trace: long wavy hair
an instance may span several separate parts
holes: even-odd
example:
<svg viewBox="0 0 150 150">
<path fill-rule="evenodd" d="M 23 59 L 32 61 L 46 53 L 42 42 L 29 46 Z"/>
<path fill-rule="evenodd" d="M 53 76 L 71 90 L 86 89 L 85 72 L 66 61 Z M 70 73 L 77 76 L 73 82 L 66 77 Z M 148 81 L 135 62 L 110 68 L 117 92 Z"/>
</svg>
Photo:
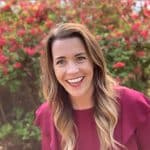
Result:
<svg viewBox="0 0 150 150">
<path fill-rule="evenodd" d="M 73 120 L 73 115 L 72 110 L 73 110 L 71 102 L 69 99 L 69 95 L 59 83 L 56 78 L 53 67 L 52 46 L 53 42 L 58 39 L 70 38 L 75 37 L 79 38 L 83 43 L 86 49 L 89 59 L 91 59 L 94 66 L 94 75 L 93 79 L 94 91 L 93 97 L 94 101 L 94 117 L 96 125 L 97 132 L 99 137 L 101 148 L 103 150 L 117 149 L 120 145 L 114 138 L 114 130 L 118 120 L 118 106 L 116 93 L 114 88 L 115 84 L 114 80 L 110 76 L 106 67 L 105 60 L 101 49 L 96 39 L 95 38 L 84 25 L 79 24 L 75 23 L 61 23 L 63 24 L 56 25 L 50 32 L 47 37 L 46 44 L 46 51 L 44 55 L 43 55 L 41 59 L 42 79 L 42 83 L 44 96 L 49 102 L 52 108 L 53 112 L 53 117 L 56 128 L 61 136 L 61 149 L 66 150 L 74 150 L 78 136 L 78 130 Z"/>
</svg>

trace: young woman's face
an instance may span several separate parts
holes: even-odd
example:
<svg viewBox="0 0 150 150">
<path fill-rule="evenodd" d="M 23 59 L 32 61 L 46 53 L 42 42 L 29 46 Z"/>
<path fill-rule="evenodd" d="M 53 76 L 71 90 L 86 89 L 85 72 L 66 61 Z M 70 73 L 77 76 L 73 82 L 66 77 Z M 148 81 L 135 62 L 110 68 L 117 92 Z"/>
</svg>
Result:
<svg viewBox="0 0 150 150">
<path fill-rule="evenodd" d="M 91 93 L 93 89 L 93 82 L 92 84 L 93 78 L 93 65 L 88 56 L 86 52 L 86 50 L 82 42 L 79 38 L 75 37 L 71 38 L 70 38 L 55 40 L 52 46 L 53 66 L 56 77 L 58 81 L 64 88 L 69 94 L 72 97 L 83 97 L 89 93 Z"/>
</svg>

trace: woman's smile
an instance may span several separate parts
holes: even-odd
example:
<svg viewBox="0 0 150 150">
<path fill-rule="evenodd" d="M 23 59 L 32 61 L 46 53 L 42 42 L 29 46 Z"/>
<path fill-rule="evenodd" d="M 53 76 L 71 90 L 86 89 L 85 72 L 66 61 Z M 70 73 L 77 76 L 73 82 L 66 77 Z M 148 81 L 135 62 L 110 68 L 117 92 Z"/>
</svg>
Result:
<svg viewBox="0 0 150 150">
<path fill-rule="evenodd" d="M 67 82 L 68 82 L 70 86 L 75 87 L 75 88 L 80 87 L 84 78 L 83 76 L 81 77 L 80 77 L 72 79 L 67 80 Z"/>
</svg>

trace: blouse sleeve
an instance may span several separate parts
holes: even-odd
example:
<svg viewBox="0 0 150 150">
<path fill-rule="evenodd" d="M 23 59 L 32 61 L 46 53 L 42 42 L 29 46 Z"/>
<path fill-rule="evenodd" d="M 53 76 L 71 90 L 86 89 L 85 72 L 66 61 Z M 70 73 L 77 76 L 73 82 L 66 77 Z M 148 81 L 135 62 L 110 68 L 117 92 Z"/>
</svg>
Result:
<svg viewBox="0 0 150 150">
<path fill-rule="evenodd" d="M 45 103 L 41 104 L 38 109 L 37 109 L 35 113 L 35 117 L 34 124 L 40 128 L 44 128 L 42 127 L 46 125 L 44 124 L 48 124 L 47 123 L 48 118 L 50 118 L 50 110 L 49 105 L 46 101 Z"/>
<path fill-rule="evenodd" d="M 149 112 L 147 114 L 145 121 L 138 126 L 140 127 L 137 127 L 136 133 L 137 137 L 137 141 L 139 149 L 140 150 L 150 150 L 150 109 L 149 107 Z M 146 101 L 149 105 L 150 107 L 150 100 L 147 98 L 145 98 Z"/>
<path fill-rule="evenodd" d="M 41 142 L 42 150 L 50 150 L 54 148 L 50 148 L 51 146 L 51 134 L 53 137 L 53 133 L 54 129 L 51 119 L 51 116 L 49 104 L 46 102 L 42 104 L 41 104 L 37 110 L 36 109 L 35 115 L 35 119 L 34 124 L 40 128 L 41 136 Z M 52 143 L 53 144 L 52 147 L 54 146 L 54 147 L 56 146 Z"/>
<path fill-rule="evenodd" d="M 40 128 L 41 124 L 41 107 L 40 107 L 36 110 L 35 115 L 35 117 L 34 124 Z"/>
<path fill-rule="evenodd" d="M 137 150 L 150 150 L 150 99 L 146 97 L 145 96 L 143 93 L 124 87 L 120 87 L 117 89 L 119 94 L 121 107 L 121 114 L 120 121 L 117 129 L 121 128 L 121 132 L 122 132 L 121 136 L 122 144 L 127 146 L 129 147 L 133 146 L 133 138 L 136 143 L 139 149 Z M 118 132 L 120 131 L 118 130 L 117 130 Z"/>
</svg>

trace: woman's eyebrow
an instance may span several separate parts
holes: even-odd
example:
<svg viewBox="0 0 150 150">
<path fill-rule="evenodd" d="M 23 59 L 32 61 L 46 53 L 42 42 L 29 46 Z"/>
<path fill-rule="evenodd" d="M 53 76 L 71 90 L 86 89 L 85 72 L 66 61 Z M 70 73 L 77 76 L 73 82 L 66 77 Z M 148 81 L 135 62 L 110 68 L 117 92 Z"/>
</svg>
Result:
<svg viewBox="0 0 150 150">
<path fill-rule="evenodd" d="M 75 55 L 75 57 L 83 55 L 86 55 L 86 53 L 84 52 L 80 53 L 79 53 Z"/>
<path fill-rule="evenodd" d="M 65 56 L 59 56 L 54 58 L 55 60 L 64 59 L 67 57 Z M 75 58 L 76 57 L 83 55 L 86 55 L 86 53 L 84 52 L 79 53 L 75 54 Z"/>
<path fill-rule="evenodd" d="M 58 56 L 60 57 L 56 57 L 55 60 L 63 59 L 67 58 L 64 56 Z"/>
</svg>

